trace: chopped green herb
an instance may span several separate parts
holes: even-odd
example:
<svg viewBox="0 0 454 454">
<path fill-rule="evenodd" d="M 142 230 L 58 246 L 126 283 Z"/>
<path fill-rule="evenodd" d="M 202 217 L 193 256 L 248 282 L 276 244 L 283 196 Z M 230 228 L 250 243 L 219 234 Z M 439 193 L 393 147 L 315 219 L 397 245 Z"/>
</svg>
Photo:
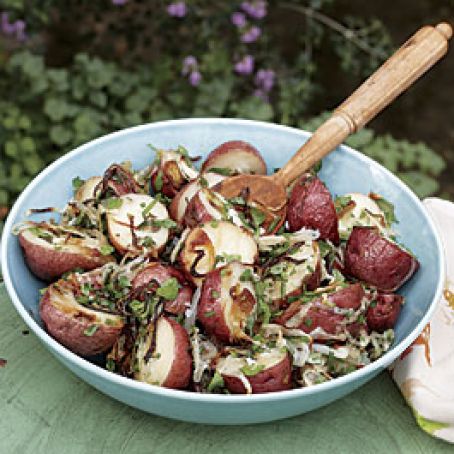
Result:
<svg viewBox="0 0 454 454">
<path fill-rule="evenodd" d="M 154 219 L 152 220 L 151 221 L 151 225 L 154 227 L 161 228 L 165 228 L 169 229 L 177 227 L 177 223 L 174 221 L 170 219 Z"/>
<path fill-rule="evenodd" d="M 337 213 L 341 212 L 343 209 L 349 205 L 351 201 L 351 197 L 349 196 L 339 196 L 335 199 L 334 203 L 335 207 Z"/>
<path fill-rule="evenodd" d="M 120 288 L 124 288 L 132 286 L 131 285 L 130 280 L 125 276 L 120 276 L 118 279 L 118 283 L 120 287 Z"/>
<path fill-rule="evenodd" d="M 204 312 L 204 316 L 207 318 L 209 318 L 215 315 L 215 311 L 213 310 L 209 311 Z"/>
<path fill-rule="evenodd" d="M 307 327 L 311 327 L 313 323 L 312 319 L 308 317 L 306 319 L 305 317 L 304 323 Z"/>
<path fill-rule="evenodd" d="M 100 247 L 100 251 L 101 255 L 105 256 L 109 255 L 113 253 L 115 249 L 110 245 L 103 245 Z"/>
<path fill-rule="evenodd" d="M 375 308 L 377 305 L 377 301 L 375 300 L 373 300 L 371 301 L 369 306 L 372 308 Z"/>
<path fill-rule="evenodd" d="M 250 210 L 251 217 L 254 225 L 257 228 L 261 226 L 265 220 L 266 216 L 262 211 L 254 207 L 251 207 Z"/>
<path fill-rule="evenodd" d="M 276 216 L 271 223 L 268 228 L 268 232 L 273 232 L 275 230 L 281 219 L 280 218 Z"/>
<path fill-rule="evenodd" d="M 324 258 L 332 251 L 331 247 L 329 246 L 327 242 L 320 240 L 319 239 L 318 244 L 319 248 L 321 257 Z"/>
<path fill-rule="evenodd" d="M 116 366 L 115 361 L 111 358 L 107 358 L 106 364 L 106 368 L 107 370 L 112 372 L 115 371 Z"/>
<path fill-rule="evenodd" d="M 224 253 L 221 255 L 217 255 L 215 258 L 215 262 L 216 264 L 221 262 L 230 263 L 236 261 L 241 261 L 241 255 L 237 254 L 232 254 Z"/>
<path fill-rule="evenodd" d="M 243 282 L 253 281 L 253 273 L 251 269 L 248 268 L 244 270 L 240 276 L 240 281 Z"/>
<path fill-rule="evenodd" d="M 219 292 L 215 290 L 211 290 L 211 297 L 215 299 L 219 298 L 220 296 L 220 292 Z"/>
<path fill-rule="evenodd" d="M 94 335 L 97 331 L 99 329 L 99 325 L 93 324 L 89 326 L 85 329 L 84 334 L 85 336 L 90 337 Z"/>
<path fill-rule="evenodd" d="M 207 188 L 209 186 L 208 182 L 206 178 L 202 176 L 200 176 L 199 181 L 202 188 Z"/>
<path fill-rule="evenodd" d="M 223 167 L 221 168 L 215 167 L 213 167 L 209 169 L 209 172 L 211 172 L 226 176 L 229 176 L 233 174 L 233 172 L 231 169 Z"/>
<path fill-rule="evenodd" d="M 396 222 L 398 222 L 396 217 L 395 216 L 395 208 L 393 204 L 382 197 L 380 195 L 380 198 L 374 198 L 374 200 L 383 212 L 385 216 L 386 221 L 389 226 Z"/>
<path fill-rule="evenodd" d="M 148 236 L 144 238 L 143 238 L 141 242 L 142 246 L 147 248 L 155 245 L 155 242 L 152 237 Z"/>
<path fill-rule="evenodd" d="M 52 235 L 48 232 L 40 228 L 36 227 L 32 227 L 28 229 L 32 234 L 38 237 L 47 241 L 52 240 Z"/>
<path fill-rule="evenodd" d="M 154 181 L 154 187 L 157 192 L 159 192 L 162 190 L 163 184 L 163 175 L 161 170 L 159 170 Z"/>
<path fill-rule="evenodd" d="M 216 228 L 219 226 L 219 221 L 215 220 L 212 220 L 210 223 L 211 227 Z"/>
<path fill-rule="evenodd" d="M 224 387 L 224 381 L 222 375 L 218 372 L 216 371 L 207 388 L 208 393 L 209 392 L 213 392 L 215 389 Z"/>
<path fill-rule="evenodd" d="M 246 365 L 241 368 L 241 371 L 247 376 L 254 376 L 261 372 L 265 367 L 264 365 L 254 364 L 250 364 L 252 365 Z"/>
<path fill-rule="evenodd" d="M 78 176 L 72 179 L 72 186 L 74 191 L 76 191 L 83 185 L 85 181 Z"/>
<path fill-rule="evenodd" d="M 235 197 L 228 199 L 229 202 L 234 205 L 246 205 L 246 202 L 243 197 L 237 196 L 239 197 Z"/>
<path fill-rule="evenodd" d="M 43 295 L 45 294 L 48 289 L 48 287 L 44 287 L 46 288 L 41 288 L 39 291 L 40 294 Z"/>
<path fill-rule="evenodd" d="M 153 208 L 156 204 L 158 202 L 158 198 L 156 197 L 154 200 L 147 205 L 145 207 L 143 211 L 142 212 L 142 216 L 145 218 Z"/>
<path fill-rule="evenodd" d="M 122 205 L 122 199 L 118 198 L 110 198 L 105 201 L 105 205 L 107 209 L 117 209 L 121 207 Z"/>
<path fill-rule="evenodd" d="M 157 289 L 156 294 L 166 300 L 171 301 L 175 299 L 177 297 L 180 286 L 176 278 L 172 277 L 163 282 L 159 288 Z"/>
</svg>

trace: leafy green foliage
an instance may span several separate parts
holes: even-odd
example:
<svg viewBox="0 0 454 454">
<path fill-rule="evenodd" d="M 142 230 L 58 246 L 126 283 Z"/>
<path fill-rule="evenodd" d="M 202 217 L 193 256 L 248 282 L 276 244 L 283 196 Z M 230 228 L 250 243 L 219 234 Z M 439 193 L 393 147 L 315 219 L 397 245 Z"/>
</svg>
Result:
<svg viewBox="0 0 454 454">
<path fill-rule="evenodd" d="M 440 190 L 438 177 L 445 168 L 446 164 L 443 158 L 433 150 L 423 143 L 411 143 L 406 140 L 398 140 L 388 134 L 380 136 L 375 134 L 373 130 L 364 128 L 346 140 L 346 144 L 362 152 L 386 167 L 400 178 L 415 191 L 418 196 L 422 198 L 433 194 Z M 330 113 L 326 112 L 307 121 L 300 121 L 299 126 L 303 129 L 313 131 L 329 117 Z"/>
<path fill-rule="evenodd" d="M 339 59 L 333 63 L 349 74 L 362 76 L 372 71 L 392 49 L 389 33 L 378 20 L 355 17 L 336 19 L 328 16 L 333 0 L 295 0 L 291 2 L 268 2 L 268 16 L 260 20 L 248 18 L 249 24 L 261 28 L 261 37 L 252 44 L 241 43 L 241 30 L 231 23 L 231 13 L 240 9 L 241 1 L 221 2 L 188 1 L 188 15 L 182 19 L 171 18 L 166 12 L 167 2 L 145 2 L 130 0 L 123 6 L 113 6 L 111 1 L 95 2 L 88 0 L 3 0 L 2 11 L 8 11 L 11 20 L 25 19 L 29 36 L 36 38 L 7 57 L 0 52 L 0 192 L 0 208 L 9 206 L 33 176 L 49 163 L 64 153 L 98 136 L 130 126 L 172 118 L 219 116 L 240 117 L 275 122 L 312 129 L 321 122 L 322 116 L 306 122 L 314 100 L 321 90 L 319 75 L 323 71 L 317 50 L 330 45 Z M 443 159 L 424 144 L 413 144 L 388 136 L 377 136 L 372 130 L 364 129 L 349 139 L 348 144 L 362 151 L 395 172 L 421 196 L 438 191 L 437 177 L 445 166 Z M 86 48 L 88 53 L 72 53 L 60 68 L 47 64 L 50 51 L 38 43 L 58 40 L 58 27 L 64 29 L 70 46 L 60 44 L 60 50 Z M 202 79 L 199 85 L 193 87 L 181 73 L 183 58 L 189 55 L 196 56 Z M 275 74 L 274 85 L 264 96 L 256 96 L 256 77 L 260 69 L 272 69 Z M 283 28 L 273 23 L 274 13 L 287 14 L 298 26 L 298 32 L 287 37 Z M 240 74 L 235 69 L 235 64 L 245 54 L 253 54 L 255 64 L 252 73 Z M 66 33 L 68 16 L 72 18 L 70 32 Z M 82 14 L 88 20 L 76 20 Z"/>
</svg>

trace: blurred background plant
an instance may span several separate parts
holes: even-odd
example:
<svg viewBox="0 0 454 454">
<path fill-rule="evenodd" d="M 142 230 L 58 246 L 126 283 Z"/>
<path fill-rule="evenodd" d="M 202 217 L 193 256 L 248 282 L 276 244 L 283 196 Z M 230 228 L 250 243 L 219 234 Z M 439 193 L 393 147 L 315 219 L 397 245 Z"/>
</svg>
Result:
<svg viewBox="0 0 454 454">
<path fill-rule="evenodd" d="M 412 16 L 402 23 L 402 14 L 396 18 L 389 13 L 360 1 L 322 0 L 208 2 L 204 0 L 173 1 L 105 0 L 1 0 L 0 9 L 0 220 L 5 217 L 16 196 L 39 170 L 63 153 L 93 138 L 121 128 L 164 119 L 197 116 L 230 116 L 272 121 L 313 130 L 327 114 L 322 112 L 333 107 L 392 52 L 395 42 L 400 42 L 423 23 L 452 17 L 454 1 L 419 0 L 415 2 L 395 0 L 392 11 L 412 12 Z M 447 177 L 446 162 L 452 162 L 453 129 L 444 129 L 445 110 L 436 104 L 434 80 L 410 91 L 406 104 L 400 101 L 371 126 L 349 139 L 349 144 L 382 163 L 406 182 L 422 197 L 433 193 L 453 198 L 454 190 Z M 431 97 L 430 118 L 423 109 Z M 446 96 L 437 100 L 446 103 Z"/>
</svg>

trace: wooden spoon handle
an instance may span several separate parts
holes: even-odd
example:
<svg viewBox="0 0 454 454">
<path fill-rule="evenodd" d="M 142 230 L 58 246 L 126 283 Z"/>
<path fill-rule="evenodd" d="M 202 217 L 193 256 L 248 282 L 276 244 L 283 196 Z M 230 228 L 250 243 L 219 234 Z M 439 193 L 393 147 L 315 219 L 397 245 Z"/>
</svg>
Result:
<svg viewBox="0 0 454 454">
<path fill-rule="evenodd" d="M 446 23 L 440 23 L 436 27 L 426 26 L 420 29 L 347 99 L 336 109 L 331 117 L 317 129 L 311 137 L 297 152 L 284 167 L 279 170 L 272 178 L 287 186 L 298 177 L 344 141 L 348 136 L 362 127 L 372 119 L 446 54 L 448 47 L 448 41 L 452 35 L 452 27 Z"/>
</svg>

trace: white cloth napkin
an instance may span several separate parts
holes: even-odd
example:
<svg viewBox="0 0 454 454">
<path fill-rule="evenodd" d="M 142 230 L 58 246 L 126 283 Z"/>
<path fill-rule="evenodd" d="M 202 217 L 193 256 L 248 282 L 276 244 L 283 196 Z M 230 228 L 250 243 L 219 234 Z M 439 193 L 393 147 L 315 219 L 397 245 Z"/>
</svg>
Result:
<svg viewBox="0 0 454 454">
<path fill-rule="evenodd" d="M 422 429 L 432 435 L 454 443 L 454 204 L 444 200 L 433 198 L 427 198 L 423 202 L 428 212 L 433 219 L 443 241 L 447 265 L 444 295 L 439 302 L 433 317 L 421 334 L 416 340 L 393 365 L 391 369 L 392 376 L 412 410 L 419 425 Z"/>
</svg>

